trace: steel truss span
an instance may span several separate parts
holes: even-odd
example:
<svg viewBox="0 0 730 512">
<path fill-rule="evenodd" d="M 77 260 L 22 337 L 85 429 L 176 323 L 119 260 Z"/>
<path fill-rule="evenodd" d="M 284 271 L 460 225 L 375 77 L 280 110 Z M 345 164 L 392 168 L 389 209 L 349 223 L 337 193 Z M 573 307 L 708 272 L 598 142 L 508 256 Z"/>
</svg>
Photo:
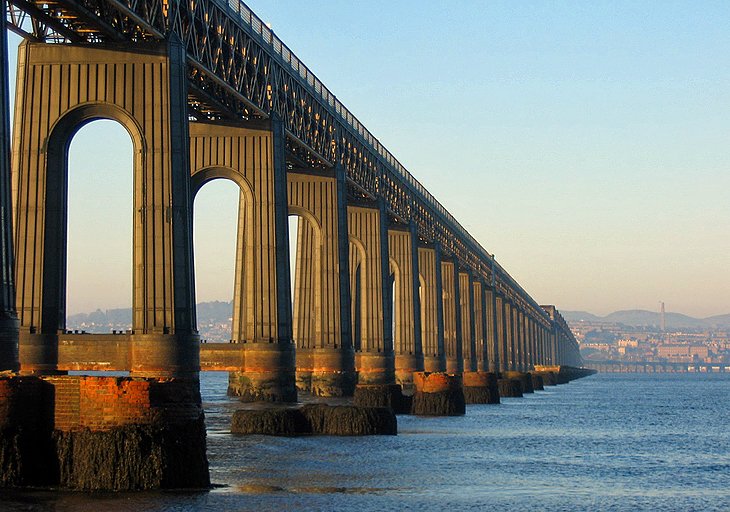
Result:
<svg viewBox="0 0 730 512">
<path fill-rule="evenodd" d="M 324 169 L 342 166 L 346 172 L 350 195 L 358 198 L 381 201 L 394 221 L 405 224 L 414 223 L 419 237 L 426 242 L 437 242 L 445 255 L 457 259 L 460 267 L 493 286 L 509 300 L 529 312 L 547 326 L 550 321 L 548 315 L 494 259 L 313 74 L 273 32 L 242 2 L 234 0 L 9 0 L 7 15 L 9 29 L 32 41 L 60 43 L 123 43 L 165 39 L 175 34 L 187 49 L 190 116 L 197 120 L 250 120 L 278 116 L 286 126 L 288 163 L 290 168 Z"/>
</svg>

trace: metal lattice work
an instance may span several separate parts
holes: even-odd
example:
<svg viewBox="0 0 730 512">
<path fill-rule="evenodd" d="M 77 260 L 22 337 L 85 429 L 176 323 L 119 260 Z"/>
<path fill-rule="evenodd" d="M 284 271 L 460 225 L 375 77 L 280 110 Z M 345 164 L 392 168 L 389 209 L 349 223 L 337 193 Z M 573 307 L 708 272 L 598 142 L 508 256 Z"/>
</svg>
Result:
<svg viewBox="0 0 730 512">
<path fill-rule="evenodd" d="M 175 33 L 187 50 L 191 116 L 200 119 L 254 119 L 277 115 L 285 122 L 289 167 L 325 168 L 341 165 L 345 170 L 351 190 L 357 197 L 384 200 L 389 213 L 401 223 L 415 222 L 419 237 L 426 241 L 439 243 L 445 253 L 456 259 L 460 265 L 493 286 L 508 299 L 542 320 L 549 321 L 544 311 L 458 222 L 338 100 L 244 3 L 237 0 L 10 0 L 7 17 L 11 29 L 29 39 L 46 42 L 67 43 L 123 42 L 164 39 Z"/>
</svg>

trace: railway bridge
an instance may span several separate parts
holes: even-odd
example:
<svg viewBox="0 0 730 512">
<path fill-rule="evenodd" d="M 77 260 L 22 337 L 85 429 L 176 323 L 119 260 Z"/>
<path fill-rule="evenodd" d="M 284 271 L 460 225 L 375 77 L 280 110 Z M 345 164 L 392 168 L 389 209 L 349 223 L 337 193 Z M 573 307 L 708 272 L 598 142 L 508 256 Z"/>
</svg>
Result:
<svg viewBox="0 0 730 512">
<path fill-rule="evenodd" d="M 0 64 L 0 311 L 0 426 L 5 430 L 2 485 L 82 485 L 79 474 L 95 473 L 104 488 L 201 487 L 208 481 L 204 428 L 198 378 L 199 370 L 229 369 L 232 391 L 246 400 L 297 401 L 297 389 L 321 396 L 351 396 L 356 385 L 411 385 L 414 372 L 526 371 L 537 365 L 582 365 L 576 342 L 556 308 L 539 305 L 313 74 L 243 2 L 212 0 L 2 0 Z M 68 146 L 79 127 L 98 118 L 116 120 L 128 130 L 134 145 L 133 314 L 132 331 L 118 334 L 74 334 L 65 329 Z M 191 210 L 196 192 L 216 178 L 233 181 L 240 190 L 231 344 L 200 344 L 196 324 Z M 153 484 L 115 473 L 101 474 L 89 455 L 98 445 L 113 446 L 117 457 L 129 450 L 131 432 L 161 440 L 154 448 L 166 471 L 151 467 L 136 447 L 139 465 Z M 6 29 L 21 35 L 12 141 L 10 135 Z M 68 370 L 124 370 L 126 377 L 68 375 Z M 299 216 L 297 246 L 289 248 L 288 218 Z M 54 466 L 46 463 L 61 446 L 66 457 Z M 290 251 L 296 259 L 295 275 L 289 275 Z M 182 474 L 171 469 L 182 465 L 192 469 Z"/>
</svg>

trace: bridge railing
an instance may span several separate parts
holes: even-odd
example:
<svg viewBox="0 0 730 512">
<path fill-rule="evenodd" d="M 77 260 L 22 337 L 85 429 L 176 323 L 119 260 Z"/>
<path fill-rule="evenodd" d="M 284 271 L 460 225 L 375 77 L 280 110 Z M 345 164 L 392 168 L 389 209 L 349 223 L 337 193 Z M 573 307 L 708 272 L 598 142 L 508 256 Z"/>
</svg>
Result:
<svg viewBox="0 0 730 512">
<path fill-rule="evenodd" d="M 426 204 L 468 244 L 471 250 L 478 254 L 486 263 L 494 258 L 456 219 L 399 161 L 336 97 L 316 76 L 275 34 L 242 0 L 214 0 L 218 5 L 223 6 L 231 13 L 235 13 L 238 17 L 252 32 L 263 40 L 283 62 L 287 64 L 321 99 L 322 103 L 352 131 L 358 135 L 364 143 L 371 147 L 380 157 L 403 181 L 410 191 Z M 498 272 L 500 277 L 539 313 L 543 310 L 510 275 L 502 266 L 495 262 L 494 271 Z"/>
</svg>

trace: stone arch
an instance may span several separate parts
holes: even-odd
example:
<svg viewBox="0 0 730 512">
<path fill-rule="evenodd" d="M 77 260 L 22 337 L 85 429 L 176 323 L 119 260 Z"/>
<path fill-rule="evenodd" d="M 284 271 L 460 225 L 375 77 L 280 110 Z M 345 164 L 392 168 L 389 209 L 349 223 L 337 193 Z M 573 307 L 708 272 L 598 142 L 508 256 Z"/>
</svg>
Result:
<svg viewBox="0 0 730 512">
<path fill-rule="evenodd" d="M 41 168 L 38 179 L 45 181 L 44 207 L 46 212 L 43 236 L 44 256 L 42 265 L 43 293 L 40 323 L 44 332 L 51 333 L 65 328 L 66 292 L 68 194 L 68 161 L 70 144 L 77 132 L 84 126 L 96 120 L 109 120 L 117 122 L 129 133 L 133 147 L 133 169 L 134 179 L 133 197 L 134 211 L 138 212 L 142 205 L 142 198 L 139 192 L 147 151 L 147 144 L 142 129 L 131 114 L 114 104 L 94 102 L 80 104 L 62 114 L 51 126 L 43 148 L 46 154 L 46 166 Z M 136 236 L 140 220 L 139 216 L 135 214 L 133 224 L 133 255 L 132 288 L 138 280 L 137 270 L 141 258 L 137 248 Z M 134 310 L 136 294 L 132 294 L 132 305 Z"/>
<path fill-rule="evenodd" d="M 229 167 L 221 166 L 208 166 L 195 170 L 191 176 L 191 211 L 197 193 L 209 182 L 220 179 L 228 180 L 236 184 L 240 190 L 239 201 L 239 214 L 238 219 L 236 259 L 241 261 L 236 261 L 234 281 L 233 315 L 234 323 L 231 336 L 233 341 L 242 341 L 253 338 L 253 331 L 250 324 L 246 319 L 249 298 L 253 291 L 254 273 L 246 271 L 249 262 L 253 261 L 254 255 L 254 229 L 251 229 L 254 212 L 254 190 L 248 179 L 239 172 Z"/>
<path fill-rule="evenodd" d="M 366 264 L 367 266 L 367 253 L 364 243 L 354 235 L 349 234 L 350 272 L 350 285 L 352 305 L 351 309 L 352 321 L 353 345 L 356 351 L 362 348 L 361 344 L 363 339 L 367 339 L 367 322 L 364 321 L 367 315 L 368 294 Z"/>
<path fill-rule="evenodd" d="M 401 309 L 398 305 L 402 299 L 402 287 L 403 287 L 401 270 L 397 262 L 391 256 L 389 259 L 389 271 L 390 281 L 388 289 L 390 297 L 387 307 L 391 308 L 391 331 L 393 338 L 394 347 L 396 347 L 396 352 L 400 351 L 403 340 L 401 339 L 400 326 L 403 320 L 401 317 Z"/>
<path fill-rule="evenodd" d="M 301 288 L 294 278 L 293 280 L 294 298 L 293 310 L 294 320 L 293 325 L 294 339 L 298 348 L 315 348 L 315 344 L 320 342 L 322 335 L 322 296 L 323 292 L 322 285 L 323 281 L 322 274 L 322 255 L 323 251 L 322 230 L 321 224 L 315 215 L 306 208 L 296 205 L 288 204 L 289 214 L 299 217 L 311 231 L 312 238 L 311 245 L 312 266 L 310 270 L 311 286 L 310 294 L 307 298 L 300 296 Z M 303 314 L 299 310 L 303 307 L 314 311 L 312 327 L 308 327 L 309 332 L 305 334 L 301 331 L 305 330 Z M 300 237 L 298 244 L 306 243 Z M 300 233 L 304 231 L 300 224 Z M 307 307 L 311 304 L 311 309 Z"/>
</svg>

